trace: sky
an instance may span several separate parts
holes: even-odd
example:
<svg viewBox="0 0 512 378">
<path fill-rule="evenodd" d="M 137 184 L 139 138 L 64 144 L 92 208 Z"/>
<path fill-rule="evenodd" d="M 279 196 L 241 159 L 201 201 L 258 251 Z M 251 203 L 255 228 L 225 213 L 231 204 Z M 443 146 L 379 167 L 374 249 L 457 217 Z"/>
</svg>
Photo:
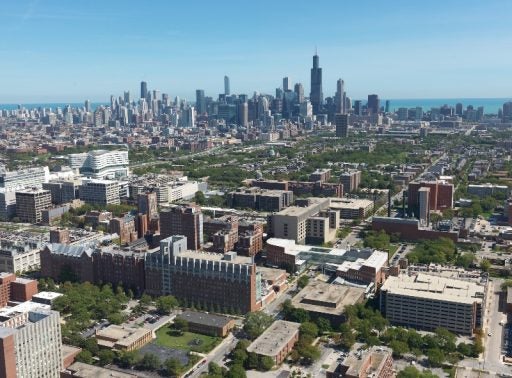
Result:
<svg viewBox="0 0 512 378">
<path fill-rule="evenodd" d="M 208 0 L 182 1 L 154 0 L 150 2 L 126 0 L 1 0 L 0 20 L 0 103 L 10 103 L 108 101 L 111 94 L 118 96 L 128 89 L 138 99 L 141 79 L 147 81 L 149 88 L 193 101 L 196 89 L 205 89 L 206 95 L 215 97 L 223 91 L 223 75 L 230 76 L 232 93 L 275 93 L 275 88 L 282 86 L 282 78 L 287 75 L 293 83 L 301 82 L 309 95 L 312 56 L 317 49 L 323 71 L 323 91 L 325 97 L 334 95 L 337 78 L 344 78 L 348 97 L 365 99 L 368 93 L 377 93 L 382 98 L 475 98 L 512 96 L 512 1 L 508 0 L 356 0 L 260 0 L 256 1 Z"/>
</svg>

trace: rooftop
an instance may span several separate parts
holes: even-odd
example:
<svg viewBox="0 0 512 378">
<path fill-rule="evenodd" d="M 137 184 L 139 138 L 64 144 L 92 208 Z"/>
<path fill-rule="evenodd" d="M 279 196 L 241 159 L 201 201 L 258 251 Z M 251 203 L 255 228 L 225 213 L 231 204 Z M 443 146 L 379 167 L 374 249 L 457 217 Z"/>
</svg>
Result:
<svg viewBox="0 0 512 378">
<path fill-rule="evenodd" d="M 402 274 L 396 277 L 392 275 L 388 278 L 380 290 L 392 294 L 413 297 L 419 297 L 448 302 L 455 302 L 459 303 L 472 304 L 476 302 L 482 302 L 484 297 L 485 287 L 475 282 L 420 273 L 416 275 L 410 275 Z"/>
<path fill-rule="evenodd" d="M 80 362 L 75 362 L 64 371 L 68 374 L 71 374 L 71 376 L 82 377 L 111 378 L 132 378 L 137 377 L 136 375 L 117 371 L 112 370 L 104 368 L 97 366 L 87 364 Z"/>
<path fill-rule="evenodd" d="M 116 344 L 124 346 L 129 346 L 152 330 L 145 328 L 139 328 L 125 327 L 117 325 L 111 325 L 106 328 L 96 331 L 96 336 L 99 345 L 111 348 Z"/>
<path fill-rule="evenodd" d="M 338 316 L 343 314 L 346 306 L 355 304 L 364 298 L 365 292 L 364 288 L 328 284 L 321 281 L 314 280 L 305 287 L 292 299 L 292 303 L 295 307 L 305 309 L 303 310 L 319 313 L 324 313 Z"/>
<path fill-rule="evenodd" d="M 335 209 L 354 209 L 365 208 L 371 206 L 373 206 L 373 201 L 366 199 L 354 199 L 342 198 L 336 199 L 338 198 L 331 198 L 330 207 L 330 208 Z"/>
<path fill-rule="evenodd" d="M 282 320 L 277 320 L 268 328 L 255 340 L 250 345 L 247 349 L 248 352 L 256 353 L 256 354 L 274 357 L 294 338 L 300 327 L 301 324 Z"/>
<path fill-rule="evenodd" d="M 177 317 L 192 323 L 199 324 L 216 327 L 223 327 L 230 323 L 233 319 L 229 318 L 229 317 L 201 312 L 191 311 L 185 311 Z"/>
</svg>

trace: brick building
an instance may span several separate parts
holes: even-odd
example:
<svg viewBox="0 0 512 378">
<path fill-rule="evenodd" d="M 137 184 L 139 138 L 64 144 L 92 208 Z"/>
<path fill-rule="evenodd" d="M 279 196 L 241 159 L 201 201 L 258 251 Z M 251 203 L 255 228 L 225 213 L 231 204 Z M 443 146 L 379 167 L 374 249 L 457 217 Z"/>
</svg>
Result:
<svg viewBox="0 0 512 378">
<path fill-rule="evenodd" d="M 70 280 L 75 280 L 79 282 L 108 283 L 115 285 L 122 283 L 125 287 L 129 287 L 138 292 L 142 292 L 145 287 L 144 255 L 139 253 L 121 250 L 111 247 L 98 247 L 91 245 L 80 245 L 48 244 L 41 252 L 41 272 L 42 276 L 51 278 L 57 281 Z"/>
<path fill-rule="evenodd" d="M 396 376 L 393 367 L 393 360 L 391 351 L 384 349 L 381 347 L 372 347 L 369 351 L 365 351 L 360 357 L 353 356 L 351 355 L 342 362 L 334 362 L 329 369 L 326 370 L 326 378 L 363 378 L 367 377 L 380 378 L 391 378 Z"/>
<path fill-rule="evenodd" d="M 0 307 L 6 306 L 9 301 L 24 302 L 32 299 L 32 296 L 38 293 L 38 284 L 36 280 L 32 280 L 21 278 L 17 278 L 15 274 L 2 272 L 0 274 Z"/>
<path fill-rule="evenodd" d="M 208 253 L 187 250 L 187 241 L 185 236 L 172 236 L 161 241 L 160 250 L 156 252 L 146 254 L 146 289 L 149 294 L 160 295 L 172 295 L 189 305 L 199 306 L 217 311 L 227 311 L 245 313 L 258 310 L 257 286 L 257 280 L 256 267 L 250 258 L 238 256 L 235 252 L 230 252 L 224 255 L 220 254 Z"/>
<path fill-rule="evenodd" d="M 111 219 L 109 223 L 109 232 L 112 234 L 117 234 L 119 237 L 119 241 L 121 245 L 128 244 L 136 240 L 137 240 L 138 236 L 135 225 L 135 217 L 131 215 L 125 215 L 124 217 L 116 218 Z"/>
<path fill-rule="evenodd" d="M 455 243 L 458 239 L 458 233 L 454 231 L 438 231 L 427 228 L 421 228 L 418 219 L 392 218 L 374 216 L 372 219 L 372 230 L 377 231 L 384 230 L 388 235 L 395 234 L 399 235 L 400 239 L 406 241 L 431 240 L 435 240 L 442 237 L 452 239 Z"/>
<path fill-rule="evenodd" d="M 419 188 L 430 188 L 429 197 L 429 209 L 432 211 L 451 209 L 453 205 L 454 188 L 453 184 L 442 180 L 435 181 L 410 182 L 408 188 L 408 210 L 416 216 L 419 216 Z"/>
<path fill-rule="evenodd" d="M 160 230 L 162 239 L 176 235 L 184 235 L 187 239 L 187 248 L 191 250 L 200 250 L 203 242 L 203 215 L 199 206 L 193 205 L 189 205 L 187 206 L 174 206 L 161 211 L 160 216 Z"/>
<path fill-rule="evenodd" d="M 224 316 L 206 313 L 187 310 L 177 316 L 180 319 L 187 321 L 189 331 L 219 337 L 226 337 L 231 330 L 235 327 L 235 322 L 232 318 Z"/>
</svg>

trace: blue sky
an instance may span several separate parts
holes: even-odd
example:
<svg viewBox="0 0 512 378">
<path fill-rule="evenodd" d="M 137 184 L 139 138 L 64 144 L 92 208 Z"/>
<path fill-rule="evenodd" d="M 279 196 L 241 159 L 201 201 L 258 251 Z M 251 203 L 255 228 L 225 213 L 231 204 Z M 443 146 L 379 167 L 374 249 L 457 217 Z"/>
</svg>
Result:
<svg viewBox="0 0 512 378">
<path fill-rule="evenodd" d="M 272 93 L 282 82 L 282 77 L 289 76 L 293 83 L 302 82 L 309 94 L 309 72 L 316 45 L 324 77 L 324 97 L 334 94 L 336 79 L 343 77 L 348 95 L 354 98 L 363 98 L 369 93 L 376 93 L 385 98 L 510 97 L 512 92 L 512 0 L 387 0 L 343 0 L 305 1 L 299 0 L 219 1 L 198 0 L 192 1 L 72 0 L 3 0 L 0 15 L 0 103 L 70 101 L 108 101 L 110 94 L 120 95 L 125 89 L 139 96 L 139 81 L 147 80 L 149 88 L 194 100 L 195 89 L 204 88 L 207 95 L 214 96 L 223 91 L 223 75 L 231 76 L 231 92 L 251 94 L 255 92 Z"/>
</svg>

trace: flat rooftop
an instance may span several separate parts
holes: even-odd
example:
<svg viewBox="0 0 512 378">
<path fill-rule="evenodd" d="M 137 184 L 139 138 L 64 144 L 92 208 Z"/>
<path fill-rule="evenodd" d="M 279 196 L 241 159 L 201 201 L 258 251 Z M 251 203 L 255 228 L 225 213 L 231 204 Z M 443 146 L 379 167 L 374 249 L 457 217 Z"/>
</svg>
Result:
<svg viewBox="0 0 512 378">
<path fill-rule="evenodd" d="M 303 309 L 307 311 L 332 315 L 339 316 L 343 314 L 346 306 L 355 304 L 361 301 L 364 297 L 365 293 L 365 289 L 356 287 L 330 284 L 320 281 L 314 280 L 305 287 L 291 300 L 294 307 Z"/>
<path fill-rule="evenodd" d="M 255 340 L 250 345 L 246 350 L 249 352 L 271 357 L 275 357 L 283 348 L 286 345 L 291 341 L 299 330 L 301 324 L 282 320 L 277 320 L 268 328 Z"/>
<path fill-rule="evenodd" d="M 485 286 L 475 282 L 421 273 L 419 274 L 410 276 L 406 274 L 402 274 L 396 277 L 392 276 L 388 277 L 380 291 L 386 291 L 391 294 L 412 297 L 420 297 L 440 301 L 470 304 L 483 301 Z"/>
<path fill-rule="evenodd" d="M 210 314 L 202 312 L 190 311 L 186 311 L 181 314 L 177 317 L 192 323 L 199 324 L 216 327 L 223 327 L 229 324 L 233 319 L 225 316 Z"/>
<path fill-rule="evenodd" d="M 61 296 L 63 296 L 63 294 L 55 292 L 43 291 L 44 292 L 40 292 L 37 294 L 33 295 L 33 298 L 39 298 L 49 300 L 53 300 Z"/>
<path fill-rule="evenodd" d="M 365 208 L 373 206 L 373 201 L 365 199 L 355 199 L 341 198 L 337 199 L 332 198 L 330 204 L 330 209 L 352 209 L 357 210 L 355 209 Z"/>
<path fill-rule="evenodd" d="M 104 368 L 97 366 L 87 364 L 80 362 L 75 362 L 64 371 L 72 376 L 81 377 L 112 378 L 132 378 L 137 377 L 137 375 L 116 371 Z"/>
<path fill-rule="evenodd" d="M 115 344 L 119 344 L 125 346 L 129 346 L 147 334 L 153 332 L 149 329 L 145 328 L 139 328 L 125 327 L 117 325 L 111 325 L 106 328 L 96 331 L 96 336 L 98 340 L 99 345 L 108 347 L 112 348 Z"/>
<path fill-rule="evenodd" d="M 241 256 L 235 253 L 230 256 L 234 257 L 231 259 L 225 254 L 205 252 L 186 250 L 175 255 L 178 257 L 189 258 L 202 260 L 215 261 L 238 264 L 253 264 L 252 258 L 245 256 Z"/>
</svg>

